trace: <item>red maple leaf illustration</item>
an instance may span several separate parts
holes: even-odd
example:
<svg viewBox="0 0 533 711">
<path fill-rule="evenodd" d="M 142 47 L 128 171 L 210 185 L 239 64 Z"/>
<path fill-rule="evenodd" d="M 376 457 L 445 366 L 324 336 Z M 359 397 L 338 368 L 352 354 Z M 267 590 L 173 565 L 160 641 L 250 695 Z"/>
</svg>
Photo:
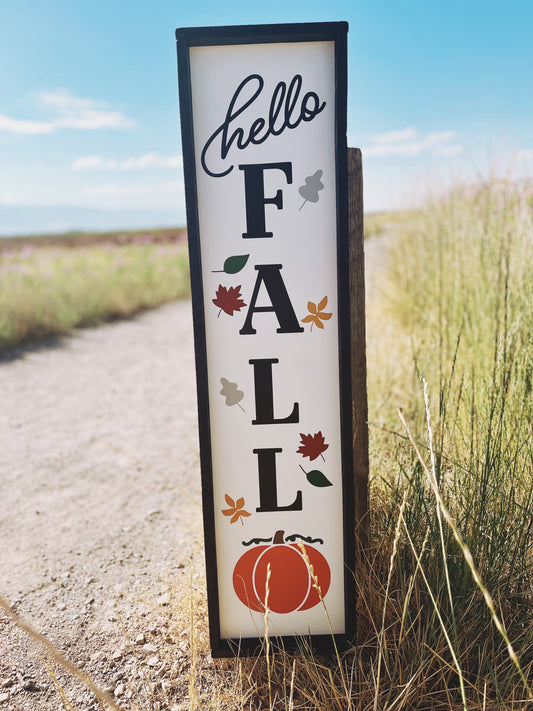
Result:
<svg viewBox="0 0 533 711">
<path fill-rule="evenodd" d="M 310 434 L 306 435 L 300 432 L 301 444 L 297 451 L 305 457 L 309 457 L 311 461 L 316 459 L 320 454 L 324 460 L 322 454 L 330 445 L 325 443 L 325 440 L 321 430 L 313 435 Z"/>
<path fill-rule="evenodd" d="M 234 311 L 240 311 L 242 307 L 246 306 L 245 302 L 242 300 L 240 291 L 241 285 L 227 289 L 220 284 L 216 292 L 216 298 L 212 300 L 214 304 L 220 308 L 219 317 L 222 310 L 229 315 L 232 316 Z"/>
</svg>

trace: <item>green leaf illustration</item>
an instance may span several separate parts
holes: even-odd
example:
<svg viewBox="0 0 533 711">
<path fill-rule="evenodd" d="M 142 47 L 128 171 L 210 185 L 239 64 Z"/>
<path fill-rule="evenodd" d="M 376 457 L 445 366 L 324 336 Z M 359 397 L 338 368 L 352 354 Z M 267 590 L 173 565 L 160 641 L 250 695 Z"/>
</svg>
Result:
<svg viewBox="0 0 533 711">
<path fill-rule="evenodd" d="M 246 254 L 247 255 L 237 255 L 231 256 L 226 259 L 224 263 L 223 270 L 213 270 L 213 273 L 222 272 L 233 275 L 239 272 L 243 269 L 246 264 L 248 260 L 250 255 Z"/>
<path fill-rule="evenodd" d="M 306 475 L 306 477 L 310 484 L 316 487 L 327 487 L 333 485 L 321 471 L 317 470 L 313 470 L 306 472 L 300 464 L 300 467 Z"/>
<path fill-rule="evenodd" d="M 224 263 L 224 272 L 228 274 L 235 274 L 242 270 L 246 264 L 249 258 L 249 254 L 245 255 L 241 255 L 233 256 L 227 258 Z"/>
</svg>

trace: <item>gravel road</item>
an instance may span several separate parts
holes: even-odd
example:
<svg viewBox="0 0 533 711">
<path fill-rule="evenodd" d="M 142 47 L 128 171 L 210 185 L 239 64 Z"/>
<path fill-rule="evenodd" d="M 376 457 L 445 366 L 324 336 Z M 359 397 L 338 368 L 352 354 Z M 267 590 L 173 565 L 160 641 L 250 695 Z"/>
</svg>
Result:
<svg viewBox="0 0 533 711">
<path fill-rule="evenodd" d="M 191 306 L 188 301 L 171 304 L 129 320 L 76 332 L 72 336 L 4 354 L 0 359 L 0 591 L 15 611 L 118 698 L 142 703 L 134 665 L 120 621 L 137 641 L 140 656 L 147 656 L 162 682 L 167 671 L 155 663 L 162 620 L 157 609 L 169 604 L 169 583 L 178 576 L 187 575 L 192 556 L 199 555 L 201 536 L 200 484 Z M 53 682 L 37 656 L 42 652 L 0 611 L 0 711 L 51 711 L 63 708 Z M 78 711 L 100 708 L 93 695 L 58 671 L 59 679 Z"/>
</svg>

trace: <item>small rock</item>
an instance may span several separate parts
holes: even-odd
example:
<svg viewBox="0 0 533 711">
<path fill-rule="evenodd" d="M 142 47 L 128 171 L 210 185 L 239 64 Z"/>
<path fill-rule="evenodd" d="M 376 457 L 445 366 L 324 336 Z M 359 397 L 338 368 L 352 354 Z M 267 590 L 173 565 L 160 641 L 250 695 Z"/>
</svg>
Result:
<svg viewBox="0 0 533 711">
<path fill-rule="evenodd" d="M 114 693 L 115 697 L 119 698 L 120 697 L 124 695 L 125 689 L 124 685 L 121 681 L 116 687 Z"/>
<path fill-rule="evenodd" d="M 146 662 L 148 666 L 153 667 L 154 667 L 158 666 L 160 662 L 158 656 L 153 656 L 149 658 L 148 658 L 147 662 Z"/>
<path fill-rule="evenodd" d="M 148 643 L 149 644 L 144 644 L 143 649 L 143 650 L 147 652 L 154 653 L 158 651 L 158 649 L 155 645 Z"/>
<path fill-rule="evenodd" d="M 112 658 L 116 661 L 120 660 L 123 656 L 123 652 L 121 649 L 117 649 L 113 652 Z"/>
<path fill-rule="evenodd" d="M 0 704 L 7 702 L 10 700 L 10 692 L 3 692 L 5 693 L 0 693 Z"/>
<path fill-rule="evenodd" d="M 57 605 L 58 610 L 63 611 L 67 610 L 66 609 L 66 604 L 63 602 L 62 602 Z"/>
<path fill-rule="evenodd" d="M 32 679 L 26 679 L 22 685 L 23 690 L 31 692 L 35 692 L 39 691 L 39 688 L 36 684 Z"/>
<path fill-rule="evenodd" d="M 159 604 L 165 606 L 165 605 L 169 605 L 171 601 L 171 597 L 170 593 L 164 593 L 166 594 L 162 594 L 159 598 Z"/>
<path fill-rule="evenodd" d="M 140 633 L 135 639 L 135 643 L 141 645 L 139 644 L 143 644 L 146 642 L 146 638 L 144 633 Z"/>
<path fill-rule="evenodd" d="M 97 652 L 93 653 L 90 658 L 92 662 L 103 660 L 105 658 L 105 654 L 102 650 Z"/>
<path fill-rule="evenodd" d="M 13 686 L 14 682 L 14 679 L 10 678 L 5 678 L 7 679 L 3 679 L 0 683 L 0 687 L 3 688 L 7 688 Z"/>
</svg>

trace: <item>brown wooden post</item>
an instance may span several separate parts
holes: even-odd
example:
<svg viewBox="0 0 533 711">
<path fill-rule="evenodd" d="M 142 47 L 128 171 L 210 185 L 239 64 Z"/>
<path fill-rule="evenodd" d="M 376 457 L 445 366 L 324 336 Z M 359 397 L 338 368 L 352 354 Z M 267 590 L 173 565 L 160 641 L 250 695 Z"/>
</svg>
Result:
<svg viewBox="0 0 533 711">
<path fill-rule="evenodd" d="M 368 416 L 366 357 L 364 246 L 363 217 L 363 189 L 362 156 L 359 148 L 348 148 L 349 232 L 351 347 L 353 454 L 353 462 L 356 532 L 357 557 L 360 562 L 364 561 L 369 533 L 369 515 L 368 492 L 369 466 Z"/>
</svg>

